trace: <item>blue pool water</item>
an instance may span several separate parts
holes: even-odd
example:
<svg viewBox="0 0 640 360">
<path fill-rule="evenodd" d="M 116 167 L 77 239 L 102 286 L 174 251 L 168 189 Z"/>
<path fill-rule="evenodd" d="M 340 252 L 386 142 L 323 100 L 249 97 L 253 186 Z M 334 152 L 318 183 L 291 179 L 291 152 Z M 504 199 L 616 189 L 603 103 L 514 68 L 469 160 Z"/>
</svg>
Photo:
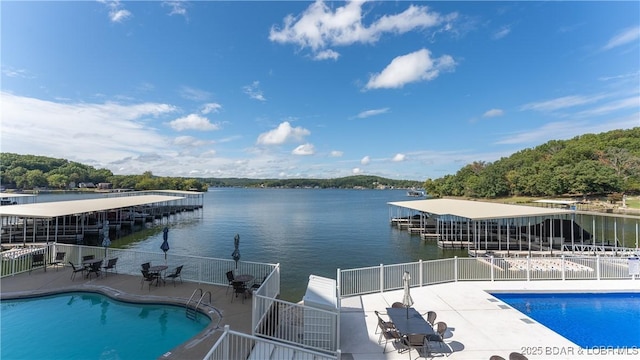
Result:
<svg viewBox="0 0 640 360">
<path fill-rule="evenodd" d="M 194 336 L 206 327 L 210 321 L 206 316 L 199 316 L 197 321 L 186 319 L 184 307 L 153 304 L 135 304 L 117 301 L 97 293 L 66 293 L 58 295 L 20 300 L 3 300 L 0 304 L 2 344 L 0 356 L 4 359 L 139 359 L 156 359 L 174 347 Z"/>
<path fill-rule="evenodd" d="M 494 293 L 492 295 L 583 348 L 606 346 L 613 347 L 640 347 L 640 293 L 524 293 L 512 294 Z"/>
</svg>

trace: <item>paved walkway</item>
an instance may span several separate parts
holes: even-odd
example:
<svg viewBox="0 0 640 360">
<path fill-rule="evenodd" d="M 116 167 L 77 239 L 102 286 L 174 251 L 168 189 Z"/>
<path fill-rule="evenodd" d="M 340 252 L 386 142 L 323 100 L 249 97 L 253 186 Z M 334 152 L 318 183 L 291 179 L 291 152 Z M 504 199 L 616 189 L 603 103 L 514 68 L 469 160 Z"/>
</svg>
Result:
<svg viewBox="0 0 640 360">
<path fill-rule="evenodd" d="M 436 321 L 444 321 L 449 327 L 444 339 L 455 351 L 447 358 L 454 360 L 489 359 L 493 354 L 508 359 L 511 352 L 521 352 L 531 359 L 640 359 L 640 348 L 627 349 L 583 349 L 490 295 L 487 291 L 535 291 L 539 292 L 568 291 L 590 292 L 599 291 L 640 291 L 640 280 L 617 280 L 583 281 L 572 280 L 568 281 L 540 281 L 460 282 L 435 285 L 410 289 L 415 307 L 422 315 L 431 310 L 437 313 Z M 417 351 L 398 353 L 389 342 L 387 352 L 383 354 L 384 340 L 380 346 L 376 332 L 377 320 L 374 310 L 382 312 L 393 303 L 402 301 L 403 290 L 346 298 L 341 301 L 341 347 L 344 359 L 365 360 L 377 360 L 414 359 L 418 356 Z M 593 331 L 606 331 L 606 324 L 593 324 Z M 624 354 L 617 354 L 619 350 Z"/>
<path fill-rule="evenodd" d="M 128 299 L 138 302 L 170 303 L 184 306 L 196 288 L 205 291 L 210 291 L 212 295 L 212 307 L 206 307 L 206 311 L 210 313 L 214 321 L 196 337 L 174 349 L 166 349 L 167 353 L 161 359 L 202 359 L 220 336 L 225 325 L 228 324 L 232 330 L 251 334 L 251 311 L 252 307 L 251 298 L 246 299 L 243 304 L 241 298 L 234 299 L 231 304 L 232 289 L 226 294 L 227 286 L 216 286 L 185 281 L 181 284 L 179 280 L 174 288 L 172 281 L 168 281 L 165 285 L 148 287 L 146 282 L 141 290 L 141 276 L 126 275 L 109 273 L 106 277 L 102 276 L 98 278 L 93 274 L 89 279 L 85 279 L 80 273 L 76 274 L 75 280 L 71 280 L 71 267 L 64 267 L 57 270 L 49 267 L 46 272 L 42 269 L 33 270 L 31 274 L 27 273 L 7 277 L 0 279 L 0 295 L 2 299 L 13 297 L 20 297 L 64 291 L 99 291 L 110 295 L 115 298 Z M 217 310 L 223 317 L 218 325 L 218 320 Z"/>
</svg>

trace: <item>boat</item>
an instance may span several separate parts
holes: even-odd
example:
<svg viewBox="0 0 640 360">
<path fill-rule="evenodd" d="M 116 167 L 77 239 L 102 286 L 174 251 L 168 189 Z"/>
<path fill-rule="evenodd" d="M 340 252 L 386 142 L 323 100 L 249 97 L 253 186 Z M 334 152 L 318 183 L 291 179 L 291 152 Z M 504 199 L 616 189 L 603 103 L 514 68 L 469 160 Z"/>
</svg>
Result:
<svg viewBox="0 0 640 360">
<path fill-rule="evenodd" d="M 414 190 L 410 190 L 408 191 L 407 192 L 407 196 L 412 197 L 423 197 L 425 196 L 425 192 L 424 191 Z"/>
</svg>

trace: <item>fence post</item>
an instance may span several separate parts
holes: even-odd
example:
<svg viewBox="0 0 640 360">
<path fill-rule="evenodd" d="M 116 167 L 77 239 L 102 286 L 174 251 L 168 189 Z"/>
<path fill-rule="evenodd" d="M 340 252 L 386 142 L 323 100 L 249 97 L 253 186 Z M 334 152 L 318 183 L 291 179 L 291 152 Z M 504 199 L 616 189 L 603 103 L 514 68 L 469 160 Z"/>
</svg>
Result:
<svg viewBox="0 0 640 360">
<path fill-rule="evenodd" d="M 380 282 L 379 280 L 380 286 L 380 291 L 381 293 L 384 292 L 384 268 L 383 264 L 380 264 Z"/>
<path fill-rule="evenodd" d="M 493 254 L 490 258 L 490 264 L 491 264 L 490 268 L 491 282 L 493 282 L 495 281 L 494 266 L 494 258 Z"/>
<path fill-rule="evenodd" d="M 456 256 L 454 256 L 454 282 L 458 282 L 458 257 Z"/>
<path fill-rule="evenodd" d="M 336 273 L 337 283 L 338 298 L 339 300 L 342 296 L 341 285 L 341 269 L 339 268 L 337 268 L 337 275 Z"/>
<path fill-rule="evenodd" d="M 561 261 L 562 267 L 561 266 L 562 275 L 562 279 L 563 281 L 566 280 L 566 261 L 564 253 L 561 257 Z"/>
<path fill-rule="evenodd" d="M 530 256 L 527 255 L 527 270 L 526 268 L 527 274 L 527 281 L 530 281 Z"/>
<path fill-rule="evenodd" d="M 223 333 L 221 337 L 225 339 L 226 340 L 222 342 L 223 348 L 222 354 L 225 358 L 229 359 L 230 357 L 230 344 L 231 340 L 229 337 L 229 333 L 230 327 L 227 323 L 224 327 Z"/>
<path fill-rule="evenodd" d="M 421 258 L 419 261 L 419 275 L 420 287 L 424 286 L 423 285 L 423 262 Z"/>
<path fill-rule="evenodd" d="M 600 258 L 600 254 L 596 255 L 596 272 L 597 280 L 600 280 L 601 274 L 601 269 Z"/>
</svg>

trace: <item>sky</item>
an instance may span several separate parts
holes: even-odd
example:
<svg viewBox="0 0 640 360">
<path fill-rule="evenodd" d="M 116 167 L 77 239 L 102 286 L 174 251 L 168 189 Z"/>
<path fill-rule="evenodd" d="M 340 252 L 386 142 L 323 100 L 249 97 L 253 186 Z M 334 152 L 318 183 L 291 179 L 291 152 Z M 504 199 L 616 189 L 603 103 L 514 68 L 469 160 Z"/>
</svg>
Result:
<svg viewBox="0 0 640 360">
<path fill-rule="evenodd" d="M 548 141 L 569 139 L 579 135 L 640 126 L 640 1 L 535 2 L 389 1 L 67 1 L 34 2 L 1 0 L 0 151 L 68 159 L 123 175 L 151 172 L 155 175 L 212 178 L 334 178 L 361 174 L 420 181 L 452 174 L 473 161 L 491 162 Z"/>
</svg>

